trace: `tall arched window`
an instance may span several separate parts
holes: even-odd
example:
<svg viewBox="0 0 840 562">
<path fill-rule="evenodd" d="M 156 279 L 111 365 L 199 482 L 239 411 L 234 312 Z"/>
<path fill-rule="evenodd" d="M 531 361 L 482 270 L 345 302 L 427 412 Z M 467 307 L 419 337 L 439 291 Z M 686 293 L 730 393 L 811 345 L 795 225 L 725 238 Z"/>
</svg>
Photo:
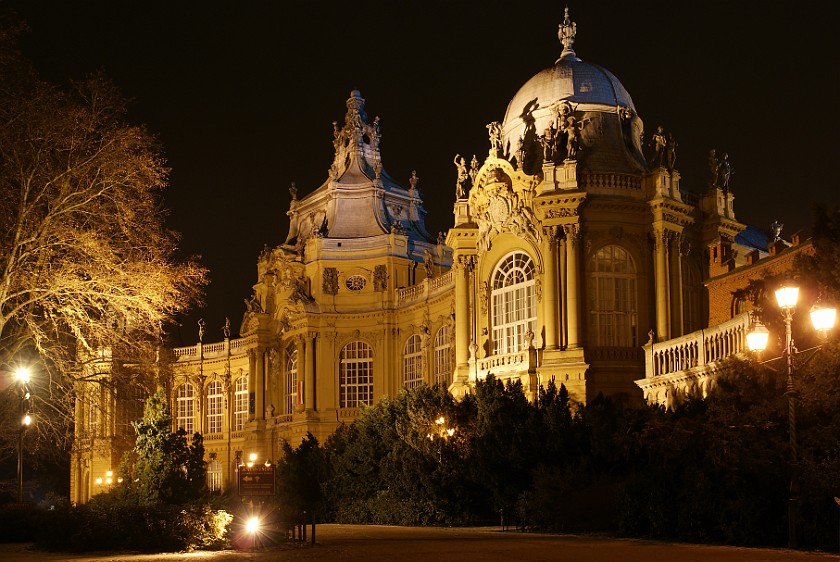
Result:
<svg viewBox="0 0 840 562">
<path fill-rule="evenodd" d="M 638 345 L 637 330 L 637 275 L 635 265 L 632 258 L 626 250 L 616 245 L 609 245 L 598 250 L 593 259 L 588 289 L 589 303 L 589 337 L 591 345 L 605 347 L 634 347 Z"/>
<path fill-rule="evenodd" d="M 434 339 L 435 381 L 436 384 L 443 384 L 448 386 L 452 374 L 451 361 L 451 346 L 448 325 L 443 325 L 437 332 Z"/>
<path fill-rule="evenodd" d="M 285 414 L 290 414 L 294 413 L 295 406 L 299 403 L 298 364 L 298 354 L 296 346 L 291 346 L 286 349 L 285 374 Z"/>
<path fill-rule="evenodd" d="M 248 418 L 248 376 L 243 374 L 236 379 L 234 389 L 234 431 L 242 431 Z"/>
<path fill-rule="evenodd" d="M 216 379 L 207 386 L 207 412 L 206 416 L 207 420 L 207 434 L 221 433 L 223 426 L 223 406 L 224 402 L 223 389 L 221 382 Z"/>
<path fill-rule="evenodd" d="M 403 362 L 404 385 L 410 389 L 419 385 L 423 379 L 423 367 L 422 346 L 421 337 L 415 334 L 409 337 L 404 345 Z"/>
<path fill-rule="evenodd" d="M 341 349 L 339 364 L 339 402 L 341 408 L 356 408 L 363 404 L 371 404 L 373 396 L 373 374 L 372 370 L 373 360 L 372 347 L 361 341 L 355 341 L 346 345 Z"/>
<path fill-rule="evenodd" d="M 536 331 L 536 308 L 534 270 L 534 264 L 528 255 L 522 252 L 514 252 L 502 259 L 492 275 L 492 306 L 493 346 L 494 354 L 504 354 L 519 351 L 527 346 L 526 333 Z"/>
<path fill-rule="evenodd" d="M 187 435 L 192 435 L 195 431 L 195 391 L 193 385 L 187 383 L 178 387 L 176 394 L 176 420 L 177 428 L 184 429 Z"/>
</svg>

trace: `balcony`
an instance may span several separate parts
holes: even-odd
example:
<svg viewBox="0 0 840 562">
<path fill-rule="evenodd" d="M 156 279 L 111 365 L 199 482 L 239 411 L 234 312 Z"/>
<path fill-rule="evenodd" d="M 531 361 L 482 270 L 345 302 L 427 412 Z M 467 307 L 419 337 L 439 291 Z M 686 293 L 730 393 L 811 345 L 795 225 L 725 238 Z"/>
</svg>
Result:
<svg viewBox="0 0 840 562">
<path fill-rule="evenodd" d="M 750 320 L 748 313 L 742 313 L 734 318 L 718 325 L 663 342 L 649 343 L 644 346 L 645 354 L 645 379 L 637 380 L 636 384 L 642 389 L 648 402 L 673 406 L 680 395 L 706 395 L 711 378 L 720 367 L 720 363 L 726 359 L 744 354 L 747 350 L 746 335 L 749 330 Z"/>
</svg>

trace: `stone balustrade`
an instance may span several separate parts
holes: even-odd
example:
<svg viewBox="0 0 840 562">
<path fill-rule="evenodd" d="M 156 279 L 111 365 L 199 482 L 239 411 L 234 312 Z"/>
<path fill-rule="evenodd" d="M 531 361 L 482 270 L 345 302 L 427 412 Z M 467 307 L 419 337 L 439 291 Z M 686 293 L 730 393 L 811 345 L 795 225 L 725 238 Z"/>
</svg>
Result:
<svg viewBox="0 0 840 562">
<path fill-rule="evenodd" d="M 528 350 L 522 350 L 517 352 L 500 355 L 493 355 L 476 361 L 476 375 L 478 379 L 484 379 L 490 374 L 498 376 L 515 373 L 528 372 L 530 365 L 529 360 L 530 354 Z"/>
<path fill-rule="evenodd" d="M 746 351 L 746 337 L 750 324 L 749 313 L 743 313 L 728 321 L 710 328 L 696 331 L 681 337 L 662 342 L 645 344 L 646 378 L 672 374 L 717 362 Z"/>
<path fill-rule="evenodd" d="M 198 344 L 191 346 L 173 348 L 174 357 L 176 361 L 185 361 L 196 360 L 200 358 L 211 358 L 223 356 L 229 353 L 232 356 L 245 354 L 254 337 L 247 337 L 206 344 Z"/>
<path fill-rule="evenodd" d="M 451 289 L 454 285 L 454 274 L 451 269 L 441 275 L 431 279 L 425 279 L 419 283 L 410 287 L 398 288 L 396 291 L 396 296 L 397 306 L 402 306 L 410 304 L 414 302 L 424 300 Z"/>
</svg>

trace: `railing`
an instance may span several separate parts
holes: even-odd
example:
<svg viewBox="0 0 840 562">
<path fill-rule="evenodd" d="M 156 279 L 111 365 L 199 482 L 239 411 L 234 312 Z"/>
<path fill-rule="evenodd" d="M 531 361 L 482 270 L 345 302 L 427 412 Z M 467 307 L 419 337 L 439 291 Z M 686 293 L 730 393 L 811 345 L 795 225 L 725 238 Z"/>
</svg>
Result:
<svg viewBox="0 0 840 562">
<path fill-rule="evenodd" d="M 443 290 L 449 289 L 454 284 L 454 272 L 450 269 L 438 277 L 431 279 L 430 284 L 430 294 L 436 294 Z"/>
<path fill-rule="evenodd" d="M 743 313 L 730 320 L 710 328 L 696 331 L 681 337 L 658 343 L 645 345 L 646 378 L 675 373 L 710 364 L 744 352 L 746 348 L 746 337 L 750 321 L 748 313 Z"/>
<path fill-rule="evenodd" d="M 212 434 L 204 434 L 203 438 L 205 442 L 212 441 L 220 441 L 224 439 L 224 434 L 222 433 L 214 433 Z"/>
<path fill-rule="evenodd" d="M 198 359 L 200 354 L 205 358 L 223 355 L 228 352 L 232 355 L 240 355 L 246 352 L 252 338 L 240 338 L 232 340 L 206 344 L 198 344 L 191 346 L 173 348 L 173 351 L 176 361 L 194 359 Z"/>
<path fill-rule="evenodd" d="M 598 361 L 628 361 L 630 362 L 641 361 L 643 357 L 643 350 L 639 347 L 597 347 L 586 350 L 586 356 L 587 360 Z"/>
<path fill-rule="evenodd" d="M 424 281 L 419 284 L 408 287 L 397 289 L 397 305 L 403 305 L 414 301 L 423 299 L 428 296 L 428 284 Z"/>
<path fill-rule="evenodd" d="M 293 415 L 291 414 L 282 414 L 274 417 L 275 424 L 286 424 L 291 423 L 293 419 Z"/>
<path fill-rule="evenodd" d="M 617 174 L 582 174 L 581 183 L 582 188 L 588 191 L 618 191 L 641 190 L 641 182 L 640 178 L 633 176 Z"/>
<path fill-rule="evenodd" d="M 348 419 L 350 420 L 354 420 L 358 417 L 360 409 L 358 408 L 342 408 L 338 410 L 338 419 L 343 421 Z"/>
<path fill-rule="evenodd" d="M 503 375 L 512 373 L 527 372 L 530 366 L 530 354 L 529 350 L 522 350 L 517 352 L 500 355 L 496 355 L 477 360 L 476 365 L 476 375 L 478 379 L 484 379 L 490 374 L 499 375 Z"/>
<path fill-rule="evenodd" d="M 437 277 L 429 279 L 425 279 L 418 284 L 408 287 L 397 289 L 396 294 L 397 306 L 404 305 L 436 295 L 449 289 L 454 285 L 454 274 L 451 269 Z"/>
</svg>

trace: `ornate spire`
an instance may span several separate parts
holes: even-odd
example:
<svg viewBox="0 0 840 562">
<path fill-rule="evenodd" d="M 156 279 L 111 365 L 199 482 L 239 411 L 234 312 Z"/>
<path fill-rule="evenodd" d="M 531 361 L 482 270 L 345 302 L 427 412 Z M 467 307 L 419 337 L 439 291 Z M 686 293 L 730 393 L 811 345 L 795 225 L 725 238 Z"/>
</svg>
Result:
<svg viewBox="0 0 840 562">
<path fill-rule="evenodd" d="M 559 26 L 558 37 L 564 48 L 561 54 L 560 60 L 571 58 L 577 60 L 576 55 L 572 47 L 576 36 L 576 23 L 571 21 L 569 15 L 569 9 L 567 5 L 565 8 L 565 14 L 563 23 Z"/>
</svg>

